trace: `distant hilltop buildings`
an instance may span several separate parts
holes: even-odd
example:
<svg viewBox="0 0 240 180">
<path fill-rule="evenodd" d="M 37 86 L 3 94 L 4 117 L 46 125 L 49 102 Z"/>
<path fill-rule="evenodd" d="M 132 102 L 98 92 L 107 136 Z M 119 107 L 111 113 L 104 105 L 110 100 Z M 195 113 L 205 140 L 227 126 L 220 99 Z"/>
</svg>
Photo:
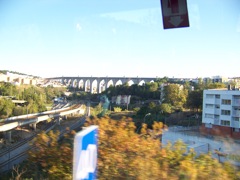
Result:
<svg viewBox="0 0 240 180">
<path fill-rule="evenodd" d="M 30 85 L 46 87 L 48 86 L 57 87 L 62 87 L 63 85 L 61 83 L 50 80 L 45 80 L 47 79 L 32 76 L 26 75 L 16 74 L 8 72 L 6 74 L 0 73 L 0 82 L 7 82 L 16 85 Z"/>
<path fill-rule="evenodd" d="M 232 77 L 232 78 L 220 76 L 213 76 L 210 78 L 211 77 L 206 77 L 202 78 L 202 82 L 206 83 L 208 82 L 215 83 L 219 83 L 234 84 L 234 86 L 239 87 L 240 87 L 240 77 Z M 189 81 L 196 83 L 196 84 L 199 83 L 199 78 L 194 78 L 196 79 L 192 79 Z"/>
<path fill-rule="evenodd" d="M 201 78 L 202 80 L 204 83 L 210 82 L 215 83 L 227 83 L 234 82 L 239 85 L 240 85 L 240 77 L 232 77 L 232 78 L 220 76 L 213 76 L 211 77 L 207 77 Z M 189 81 L 196 83 L 199 83 L 199 80 L 200 78 L 195 78 L 191 79 L 190 77 Z"/>
<path fill-rule="evenodd" d="M 36 85 L 38 81 L 37 79 L 31 76 L 16 74 L 11 73 L 7 72 L 6 74 L 2 74 L 1 72 L 0 77 L 0 82 L 7 82 L 11 83 L 15 85 L 22 85 L 26 84 L 31 85 Z"/>
</svg>

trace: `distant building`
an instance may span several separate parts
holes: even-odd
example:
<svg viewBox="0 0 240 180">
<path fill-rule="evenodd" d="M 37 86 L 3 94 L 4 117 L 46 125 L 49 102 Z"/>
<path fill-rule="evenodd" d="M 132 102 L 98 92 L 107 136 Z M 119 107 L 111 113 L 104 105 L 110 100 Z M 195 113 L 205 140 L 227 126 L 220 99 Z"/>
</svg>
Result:
<svg viewBox="0 0 240 180">
<path fill-rule="evenodd" d="M 211 77 L 207 77 L 203 78 L 203 82 L 206 83 L 210 82 L 211 83 L 225 83 L 229 82 L 230 79 L 228 77 L 218 76 L 213 76 L 210 78 Z"/>
<path fill-rule="evenodd" d="M 50 86 L 53 87 L 63 87 L 65 86 L 61 83 L 57 81 L 47 80 L 43 78 L 36 77 L 24 75 L 15 74 L 11 73 L 3 74 L 0 73 L 0 82 L 6 82 L 11 83 L 11 84 L 20 86 L 21 85 L 30 85 L 46 87 Z"/>
<path fill-rule="evenodd" d="M 229 81 L 229 78 L 221 76 L 213 76 L 212 79 L 212 83 L 225 83 Z"/>
<path fill-rule="evenodd" d="M 206 134 L 209 135 L 220 135 L 228 137 L 239 138 L 240 138 L 240 93 L 239 89 L 235 89 L 233 90 L 230 85 L 227 89 L 204 90 L 203 95 L 203 105 L 202 120 L 202 124 L 201 131 Z"/>
<path fill-rule="evenodd" d="M 192 79 L 188 82 L 191 82 L 197 84 L 199 83 L 199 79 L 197 78 L 193 79 Z"/>
<path fill-rule="evenodd" d="M 7 75 L 3 74 L 0 74 L 0 82 L 6 82 L 11 83 L 15 85 L 36 85 L 37 83 L 37 79 L 31 76 L 27 76 L 10 73 L 5 74 Z"/>
<path fill-rule="evenodd" d="M 235 86 L 232 88 L 239 88 L 240 86 L 240 78 L 238 77 L 233 77 L 235 78 L 230 78 L 229 81 L 230 83 L 228 84 L 232 84 Z"/>
<path fill-rule="evenodd" d="M 126 105 L 130 103 L 130 101 L 131 95 L 120 95 L 116 96 L 113 96 L 111 101 L 117 105 Z"/>
</svg>

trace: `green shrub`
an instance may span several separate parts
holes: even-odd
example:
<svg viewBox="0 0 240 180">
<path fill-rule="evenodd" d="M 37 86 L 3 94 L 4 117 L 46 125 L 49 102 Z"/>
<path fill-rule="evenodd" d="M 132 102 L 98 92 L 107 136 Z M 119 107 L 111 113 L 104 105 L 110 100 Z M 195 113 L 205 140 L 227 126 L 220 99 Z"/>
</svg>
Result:
<svg viewBox="0 0 240 180">
<path fill-rule="evenodd" d="M 123 110 L 119 107 L 114 107 L 114 112 L 121 112 Z"/>
</svg>

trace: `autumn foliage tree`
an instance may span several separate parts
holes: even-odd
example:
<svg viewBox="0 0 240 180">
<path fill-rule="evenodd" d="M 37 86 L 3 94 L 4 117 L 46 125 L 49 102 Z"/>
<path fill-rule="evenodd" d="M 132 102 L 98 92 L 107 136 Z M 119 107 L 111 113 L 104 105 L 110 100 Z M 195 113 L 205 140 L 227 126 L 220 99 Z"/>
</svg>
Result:
<svg viewBox="0 0 240 180">
<path fill-rule="evenodd" d="M 43 179 L 47 178 L 52 179 L 72 179 L 72 170 L 73 148 L 73 136 L 76 132 L 72 131 L 70 133 L 66 133 L 63 141 L 59 141 L 59 135 L 60 135 L 59 131 L 53 132 L 55 131 L 51 131 L 47 134 L 43 132 L 39 134 L 34 141 L 33 145 L 33 149 L 29 151 L 29 166 L 28 170 L 33 170 L 30 174 L 34 175 L 35 178 L 39 179 L 43 178 Z"/>
<path fill-rule="evenodd" d="M 165 179 L 164 180 L 186 179 L 197 180 L 213 179 L 217 180 L 228 179 L 240 179 L 240 174 L 238 169 L 227 162 L 221 163 L 216 159 L 212 158 L 212 154 L 202 154 L 198 157 L 192 149 L 188 151 L 186 146 L 183 142 L 179 141 L 165 145 L 160 143 L 161 135 L 164 131 L 164 125 L 160 122 L 154 122 L 151 130 L 147 129 L 147 125 L 143 123 L 140 135 L 136 133 L 134 122 L 129 118 L 124 117 L 120 120 L 113 120 L 106 116 L 101 118 L 93 118 L 86 121 L 85 126 L 95 125 L 99 126 L 98 145 L 97 180 L 113 179 L 120 180 L 122 179 L 153 180 Z M 72 179 L 72 163 L 73 149 L 72 145 L 74 132 L 65 136 L 65 141 L 58 142 L 59 133 L 54 133 L 52 131 L 48 134 L 42 133 L 38 135 L 34 143 L 35 148 L 30 152 L 30 165 L 28 169 L 32 168 L 32 174 L 35 174 L 34 178 L 41 179 Z"/>
<path fill-rule="evenodd" d="M 156 170 L 160 168 L 156 160 L 160 146 L 160 142 L 159 139 L 155 139 L 151 136 L 147 136 L 141 137 L 135 133 L 135 126 L 131 119 L 123 119 L 119 121 L 112 120 L 107 117 L 104 118 L 89 120 L 87 125 L 94 124 L 99 125 L 99 141 L 98 164 L 98 178 L 101 179 L 133 179 L 137 178 L 146 179 L 150 179 L 154 176 L 159 176 L 160 171 Z M 160 130 L 159 126 L 155 125 L 155 134 Z M 142 131 L 146 130 L 143 127 Z"/>
<path fill-rule="evenodd" d="M 169 84 L 168 86 L 164 87 L 164 101 L 162 102 L 169 104 L 175 109 L 179 109 L 179 110 L 184 108 L 185 104 L 186 104 L 188 91 L 184 87 L 179 85 L 180 84 Z"/>
<path fill-rule="evenodd" d="M 169 143 L 165 146 L 161 145 L 160 140 L 161 134 L 164 127 L 161 122 L 154 122 L 153 129 L 148 131 L 146 124 L 143 124 L 140 135 L 135 133 L 135 126 L 131 119 L 123 118 L 122 120 L 118 121 L 113 120 L 108 117 L 102 118 L 95 118 L 87 121 L 86 126 L 95 124 L 99 126 L 99 139 L 98 162 L 98 179 L 136 179 L 143 180 L 150 179 L 152 180 L 165 179 L 235 179 L 240 178 L 240 175 L 236 168 L 228 163 L 220 164 L 218 160 L 212 158 L 211 154 L 203 154 L 197 157 L 195 152 L 193 150 L 187 151 L 186 145 L 183 142 L 179 141 L 173 144 Z"/>
</svg>

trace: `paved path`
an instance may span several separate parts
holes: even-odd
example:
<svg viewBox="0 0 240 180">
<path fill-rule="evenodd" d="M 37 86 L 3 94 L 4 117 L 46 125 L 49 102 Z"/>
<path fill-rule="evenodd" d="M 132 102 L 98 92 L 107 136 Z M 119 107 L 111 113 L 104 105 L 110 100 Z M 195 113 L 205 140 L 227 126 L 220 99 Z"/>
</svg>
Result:
<svg viewBox="0 0 240 180">
<path fill-rule="evenodd" d="M 219 158 L 215 153 L 214 155 L 214 150 L 220 150 L 220 152 L 228 154 L 239 154 L 240 156 L 240 142 L 232 139 L 223 138 L 219 137 L 212 137 L 214 136 L 209 137 L 202 135 L 196 130 L 185 130 L 178 127 L 179 128 L 174 127 L 169 128 L 167 132 L 166 130 L 163 135 L 162 141 L 164 145 L 168 142 L 174 142 L 178 140 L 181 140 L 189 146 L 191 146 L 194 144 L 195 147 L 199 146 L 199 147 L 205 144 L 207 148 L 203 149 L 207 151 L 207 149 L 212 152 L 213 156 L 217 158 Z M 227 160 L 223 157 L 221 157 L 221 162 Z"/>
</svg>

